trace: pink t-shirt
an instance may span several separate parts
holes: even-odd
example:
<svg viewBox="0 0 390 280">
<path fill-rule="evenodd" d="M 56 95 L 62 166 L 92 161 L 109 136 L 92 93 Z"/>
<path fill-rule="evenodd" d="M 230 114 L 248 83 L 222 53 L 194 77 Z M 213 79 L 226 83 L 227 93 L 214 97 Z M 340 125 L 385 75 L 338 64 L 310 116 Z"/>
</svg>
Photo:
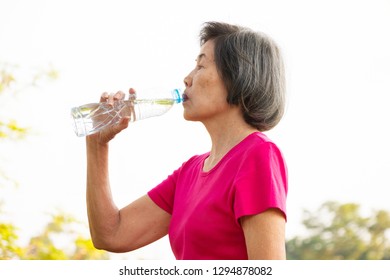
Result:
<svg viewBox="0 0 390 280">
<path fill-rule="evenodd" d="M 232 259 L 248 259 L 244 235 L 238 219 L 243 216 L 257 214 L 271 208 L 280 209 L 286 218 L 287 170 L 283 157 L 279 149 L 263 133 L 257 132 L 248 136 L 228 152 L 212 170 L 203 173 L 203 164 L 209 153 L 192 157 L 164 181 L 147 193 L 151 199 L 160 207 L 172 215 L 169 230 L 169 238 L 174 255 L 178 259 L 213 259 L 217 260 Z"/>
</svg>

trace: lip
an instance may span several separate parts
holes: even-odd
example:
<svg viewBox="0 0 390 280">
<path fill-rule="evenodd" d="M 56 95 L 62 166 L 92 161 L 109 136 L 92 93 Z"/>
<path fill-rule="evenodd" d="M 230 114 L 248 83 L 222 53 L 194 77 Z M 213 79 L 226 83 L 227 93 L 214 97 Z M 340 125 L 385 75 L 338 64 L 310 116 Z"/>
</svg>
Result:
<svg viewBox="0 0 390 280">
<path fill-rule="evenodd" d="M 187 94 L 185 92 L 182 94 L 182 98 L 183 102 L 185 102 L 189 99 Z"/>
</svg>

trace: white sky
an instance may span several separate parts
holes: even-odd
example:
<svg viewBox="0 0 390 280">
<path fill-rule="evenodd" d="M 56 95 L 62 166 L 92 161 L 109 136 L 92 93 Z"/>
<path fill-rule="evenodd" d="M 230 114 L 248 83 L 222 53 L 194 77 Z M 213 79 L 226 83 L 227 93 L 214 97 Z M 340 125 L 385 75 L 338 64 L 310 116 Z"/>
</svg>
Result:
<svg viewBox="0 0 390 280">
<path fill-rule="evenodd" d="M 181 87 L 183 78 L 192 68 L 199 49 L 197 36 L 202 23 L 211 20 L 225 21 L 250 27 L 268 34 L 278 42 L 284 54 L 287 72 L 289 102 L 286 116 L 277 128 L 267 133 L 283 150 L 289 169 L 289 187 L 287 237 L 303 232 L 300 228 L 302 209 L 314 210 L 325 201 L 357 202 L 367 209 L 390 209 L 388 197 L 390 162 L 389 106 L 390 80 L 390 1 L 381 0 L 353 1 L 287 1 L 231 0 L 215 1 L 143 1 L 58 1 L 0 0 L 0 62 L 18 65 L 20 75 L 51 64 L 60 72 L 60 78 L 37 89 L 18 94 L 15 98 L 0 96 L 0 117 L 15 117 L 20 123 L 34 128 L 34 133 L 28 140 L 20 142 L 3 142 L 0 146 L 0 169 L 17 180 L 20 185 L 17 189 L 11 187 L 0 189 L 8 217 L 19 226 L 25 237 L 35 234 L 48 219 L 47 214 L 59 209 L 86 221 L 85 196 L 85 139 L 76 137 L 70 126 L 69 111 L 71 107 L 98 100 L 102 91 L 126 90 L 130 86 L 141 88 L 161 86 L 168 87 Z M 178 106 L 164 116 L 134 123 L 111 143 L 111 181 L 116 202 L 121 207 L 148 191 L 191 156 L 208 151 L 210 144 L 207 134 L 201 124 L 185 122 L 182 118 L 182 108 Z M 166 238 L 145 249 L 126 255 L 127 258 L 173 258 Z"/>
</svg>

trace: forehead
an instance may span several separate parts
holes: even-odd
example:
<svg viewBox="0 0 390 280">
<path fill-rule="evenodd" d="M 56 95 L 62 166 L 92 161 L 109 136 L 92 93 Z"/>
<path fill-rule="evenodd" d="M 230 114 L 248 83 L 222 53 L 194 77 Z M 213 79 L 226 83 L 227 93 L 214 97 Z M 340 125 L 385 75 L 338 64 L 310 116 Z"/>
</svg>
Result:
<svg viewBox="0 0 390 280">
<path fill-rule="evenodd" d="M 210 61 L 214 61 L 214 47 L 215 45 L 213 40 L 208 40 L 210 41 L 206 41 L 201 47 L 200 52 L 197 59 L 199 61 L 202 59 L 208 60 Z"/>
</svg>

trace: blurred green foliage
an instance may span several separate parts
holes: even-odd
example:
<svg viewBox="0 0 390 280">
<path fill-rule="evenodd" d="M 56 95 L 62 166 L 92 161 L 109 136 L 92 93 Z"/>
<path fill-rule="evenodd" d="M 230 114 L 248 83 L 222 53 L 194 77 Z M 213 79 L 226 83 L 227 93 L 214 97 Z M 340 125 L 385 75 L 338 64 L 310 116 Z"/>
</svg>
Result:
<svg viewBox="0 0 390 280">
<path fill-rule="evenodd" d="M 341 204 L 332 201 L 324 203 L 317 211 L 312 212 L 304 211 L 303 224 L 307 231 L 307 235 L 295 237 L 287 241 L 287 258 L 299 260 L 377 260 L 390 259 L 390 215 L 387 211 L 381 210 L 376 210 L 364 216 L 361 213 L 360 205 L 352 203 Z"/>
<path fill-rule="evenodd" d="M 3 208 L 0 208 L 0 260 L 10 259 L 29 260 L 53 260 L 57 259 L 62 260 L 95 259 L 109 259 L 108 252 L 97 250 L 93 247 L 92 241 L 81 234 L 79 228 L 81 224 L 72 217 L 63 213 L 52 215 L 50 222 L 44 227 L 40 233 L 30 238 L 27 244 L 21 246 L 19 238 L 19 230 L 17 226 L 11 222 L 7 222 L 7 215 L 5 211 L 2 211 L 5 205 L 0 203 Z M 26 79 L 23 74 L 18 75 L 20 68 L 16 65 L 7 64 L 0 61 L 0 98 L 12 97 L 19 93 L 25 94 L 29 88 L 39 86 L 40 83 L 58 78 L 58 72 L 51 66 L 45 69 L 31 72 Z M 21 139 L 29 135 L 29 128 L 21 127 L 16 120 L 10 119 L 5 119 L 0 118 L 0 141 Z M 16 180 L 8 177 L 0 167 L 0 178 L 5 182 L 14 182 L 13 185 L 17 185 Z M 1 183 L 0 187 L 5 187 Z"/>
<path fill-rule="evenodd" d="M 49 65 L 48 67 L 41 69 L 28 71 L 28 78 L 25 77 L 26 70 L 16 65 L 0 61 L 0 98 L 6 95 L 15 95 L 21 92 L 25 93 L 31 88 L 36 87 L 46 82 L 55 80 L 59 77 L 59 73 L 53 66 Z M 25 137 L 28 135 L 29 129 L 18 124 L 17 120 L 13 119 L 0 119 L 0 140 L 5 139 L 20 139 Z"/>
<path fill-rule="evenodd" d="M 76 229 L 81 223 L 77 221 L 69 215 L 59 214 L 53 215 L 51 219 L 39 234 L 30 238 L 29 243 L 23 246 L 18 244 L 18 230 L 12 223 L 0 223 L 0 260 L 14 259 L 23 260 L 100 260 L 109 259 L 108 252 L 95 249 L 90 239 L 81 235 Z"/>
</svg>

